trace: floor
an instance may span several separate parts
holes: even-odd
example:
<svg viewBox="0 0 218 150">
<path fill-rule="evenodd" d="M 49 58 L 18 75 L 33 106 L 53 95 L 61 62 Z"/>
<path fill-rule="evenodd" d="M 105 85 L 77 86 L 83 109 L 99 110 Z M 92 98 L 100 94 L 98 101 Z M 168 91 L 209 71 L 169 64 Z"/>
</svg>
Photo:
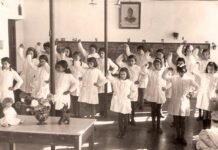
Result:
<svg viewBox="0 0 218 150">
<path fill-rule="evenodd" d="M 116 120 L 116 114 L 110 111 L 107 119 L 103 118 L 98 118 L 98 121 L 96 122 L 95 145 L 95 150 L 193 150 L 192 142 L 193 136 L 199 133 L 200 129 L 200 123 L 196 121 L 196 115 L 195 110 L 196 109 L 191 109 L 191 117 L 187 119 L 186 138 L 188 142 L 188 145 L 184 147 L 185 146 L 177 145 L 173 144 L 173 140 L 175 135 L 175 131 L 174 128 L 170 127 L 172 120 L 171 116 L 167 116 L 167 112 L 165 111 L 167 107 L 167 102 L 163 108 L 163 113 L 165 117 L 162 120 L 162 127 L 164 131 L 162 135 L 152 134 L 148 134 L 147 131 L 151 124 L 150 111 L 149 105 L 146 105 L 143 111 L 137 111 L 136 116 L 136 122 L 137 122 L 136 126 L 129 126 L 128 133 L 124 139 L 117 139 L 116 136 L 118 128 Z M 27 145 L 17 144 L 17 150 L 50 150 L 49 146 L 31 145 L 32 144 Z M 57 146 L 56 149 L 59 150 L 72 150 L 75 148 L 71 147 L 61 146 Z M 8 150 L 8 145 L 4 143 L 0 143 L 0 150 Z M 195 100 L 191 101 L 192 108 L 194 108 L 195 104 Z M 88 145 L 84 144 L 83 146 L 85 150 L 87 149 Z"/>
</svg>

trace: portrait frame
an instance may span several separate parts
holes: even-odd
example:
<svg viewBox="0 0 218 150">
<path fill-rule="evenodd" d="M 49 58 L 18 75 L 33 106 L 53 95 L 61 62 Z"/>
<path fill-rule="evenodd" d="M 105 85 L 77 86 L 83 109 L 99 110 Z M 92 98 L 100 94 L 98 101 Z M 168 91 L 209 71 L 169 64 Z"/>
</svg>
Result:
<svg viewBox="0 0 218 150">
<path fill-rule="evenodd" d="M 119 28 L 122 29 L 140 29 L 141 25 L 141 2 L 122 2 L 120 3 L 119 14 Z"/>
</svg>

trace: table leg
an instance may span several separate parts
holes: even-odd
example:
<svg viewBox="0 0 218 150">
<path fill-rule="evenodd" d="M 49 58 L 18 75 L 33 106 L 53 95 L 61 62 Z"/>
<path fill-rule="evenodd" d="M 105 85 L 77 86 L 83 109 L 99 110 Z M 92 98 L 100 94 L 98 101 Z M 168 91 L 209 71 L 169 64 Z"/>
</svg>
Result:
<svg viewBox="0 0 218 150">
<path fill-rule="evenodd" d="M 93 131 L 89 139 L 89 150 L 94 150 L 94 133 Z"/>
<path fill-rule="evenodd" d="M 9 149 L 12 150 L 16 150 L 16 146 L 15 143 L 9 143 Z"/>
<path fill-rule="evenodd" d="M 79 136 L 76 141 L 75 144 L 75 149 L 78 150 L 82 150 L 82 140 L 81 136 Z"/>
<path fill-rule="evenodd" d="M 55 146 L 53 144 L 51 147 L 51 150 L 55 150 Z"/>
</svg>

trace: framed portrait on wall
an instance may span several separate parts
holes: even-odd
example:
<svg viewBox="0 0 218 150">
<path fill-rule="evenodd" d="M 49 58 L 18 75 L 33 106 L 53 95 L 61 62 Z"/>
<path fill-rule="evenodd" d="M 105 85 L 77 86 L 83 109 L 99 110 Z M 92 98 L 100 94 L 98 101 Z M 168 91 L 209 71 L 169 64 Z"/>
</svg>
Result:
<svg viewBox="0 0 218 150">
<path fill-rule="evenodd" d="M 119 19 L 119 28 L 124 29 L 140 29 L 141 19 L 141 3 L 139 2 L 121 2 L 120 6 Z"/>
</svg>

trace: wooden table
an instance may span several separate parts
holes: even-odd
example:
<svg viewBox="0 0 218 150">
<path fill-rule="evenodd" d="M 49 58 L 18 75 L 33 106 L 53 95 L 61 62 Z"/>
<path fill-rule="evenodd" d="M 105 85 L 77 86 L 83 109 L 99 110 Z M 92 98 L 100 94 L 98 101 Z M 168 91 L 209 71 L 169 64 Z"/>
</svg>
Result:
<svg viewBox="0 0 218 150">
<path fill-rule="evenodd" d="M 47 125 L 37 125 L 37 121 L 34 116 L 20 116 L 18 117 L 24 120 L 24 124 L 16 126 L 4 127 L 0 127 L 0 141 L 9 143 L 9 146 L 10 150 L 15 150 L 16 148 L 15 143 L 22 143 L 46 145 L 51 145 L 52 150 L 55 150 L 55 145 L 74 145 L 76 149 L 77 150 L 81 150 L 82 148 L 82 143 L 87 142 L 89 143 L 89 149 L 92 150 L 94 149 L 94 124 L 95 120 L 93 119 L 83 119 L 71 118 L 70 122 L 71 121 L 70 125 L 58 125 L 57 123 L 59 118 L 55 117 L 50 117 L 47 121 Z"/>
</svg>

